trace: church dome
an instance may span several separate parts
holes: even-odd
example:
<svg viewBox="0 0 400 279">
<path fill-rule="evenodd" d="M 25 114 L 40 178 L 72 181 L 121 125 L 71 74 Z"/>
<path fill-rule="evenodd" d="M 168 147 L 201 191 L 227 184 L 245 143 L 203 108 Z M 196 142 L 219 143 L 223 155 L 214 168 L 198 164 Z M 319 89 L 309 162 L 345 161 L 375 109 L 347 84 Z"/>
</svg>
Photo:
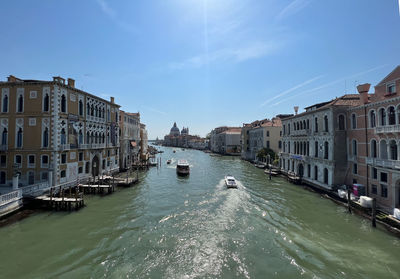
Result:
<svg viewBox="0 0 400 279">
<path fill-rule="evenodd" d="M 170 135 L 176 135 L 174 136 L 179 135 L 180 135 L 180 133 L 179 129 L 176 124 L 176 121 L 170 131 Z"/>
</svg>

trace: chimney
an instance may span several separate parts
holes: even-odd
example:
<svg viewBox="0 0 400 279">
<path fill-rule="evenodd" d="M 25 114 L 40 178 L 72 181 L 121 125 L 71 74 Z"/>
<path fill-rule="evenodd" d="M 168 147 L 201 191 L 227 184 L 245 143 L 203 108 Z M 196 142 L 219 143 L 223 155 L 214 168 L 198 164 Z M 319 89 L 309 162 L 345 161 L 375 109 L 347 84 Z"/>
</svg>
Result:
<svg viewBox="0 0 400 279">
<path fill-rule="evenodd" d="M 298 111 L 299 107 L 297 106 L 294 107 L 295 115 L 299 114 L 298 113 Z"/>
<path fill-rule="evenodd" d="M 367 83 L 356 86 L 358 87 L 357 88 L 357 89 L 360 95 L 361 100 L 363 104 L 367 104 L 368 102 L 368 92 L 370 88 L 371 84 Z"/>
<path fill-rule="evenodd" d="M 71 78 L 68 78 L 68 86 L 73 87 L 71 88 L 75 88 L 75 80 Z"/>
<path fill-rule="evenodd" d="M 17 80 L 17 78 L 15 76 L 11 75 L 8 77 L 8 82 L 16 82 Z"/>
<path fill-rule="evenodd" d="M 110 101 L 113 105 L 114 103 L 114 97 L 110 97 Z"/>
</svg>

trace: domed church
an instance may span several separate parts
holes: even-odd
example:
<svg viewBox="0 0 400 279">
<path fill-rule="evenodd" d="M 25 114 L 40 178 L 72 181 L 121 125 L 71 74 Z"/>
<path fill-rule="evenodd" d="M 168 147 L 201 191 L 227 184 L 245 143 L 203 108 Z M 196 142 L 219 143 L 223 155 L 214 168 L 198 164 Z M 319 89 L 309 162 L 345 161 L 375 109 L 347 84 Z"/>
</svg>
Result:
<svg viewBox="0 0 400 279">
<path fill-rule="evenodd" d="M 174 124 L 170 131 L 170 136 L 178 136 L 180 135 L 180 131 L 176 124 L 176 122 L 174 122 Z"/>
</svg>

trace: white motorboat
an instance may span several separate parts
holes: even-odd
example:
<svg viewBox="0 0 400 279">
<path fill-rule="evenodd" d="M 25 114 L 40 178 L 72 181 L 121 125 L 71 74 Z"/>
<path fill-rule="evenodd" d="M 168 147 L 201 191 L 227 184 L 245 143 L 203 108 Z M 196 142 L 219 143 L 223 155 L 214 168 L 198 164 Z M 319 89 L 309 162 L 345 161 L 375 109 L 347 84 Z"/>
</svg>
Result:
<svg viewBox="0 0 400 279">
<path fill-rule="evenodd" d="M 183 160 L 179 160 L 177 164 L 176 171 L 178 175 L 188 175 L 190 174 L 190 170 L 189 163 L 185 160 L 181 159 Z"/>
<path fill-rule="evenodd" d="M 229 175 L 225 176 L 225 183 L 228 189 L 229 188 L 237 188 L 237 184 L 236 180 L 233 176 Z"/>
</svg>

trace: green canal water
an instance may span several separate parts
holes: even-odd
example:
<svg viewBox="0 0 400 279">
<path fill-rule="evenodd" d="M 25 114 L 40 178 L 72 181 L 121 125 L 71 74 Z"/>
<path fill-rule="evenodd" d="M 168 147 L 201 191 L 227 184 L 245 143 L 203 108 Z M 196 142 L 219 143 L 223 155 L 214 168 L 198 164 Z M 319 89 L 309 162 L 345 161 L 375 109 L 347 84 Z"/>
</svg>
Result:
<svg viewBox="0 0 400 279">
<path fill-rule="evenodd" d="M 140 183 L 131 188 L 121 189 L 109 196 L 86 198 L 86 207 L 77 212 L 68 213 L 56 212 L 38 212 L 16 223 L 0 228 L 0 278 L 6 278 L 335 278 L 400 278 L 400 240 L 381 229 L 372 229 L 369 221 L 347 213 L 345 209 L 313 193 L 291 184 L 280 178 L 269 181 L 263 171 L 237 158 L 227 157 L 213 157 L 203 152 L 191 150 L 172 152 L 172 148 L 161 148 L 166 151 L 161 156 L 163 165 L 160 169 L 154 168 L 142 174 Z M 175 170 L 176 161 L 180 158 L 186 158 L 191 166 L 191 175 L 186 178 L 177 177 Z M 223 176 L 231 173 L 240 181 L 239 190 L 224 188 Z M 171 166 L 164 163 L 170 158 L 174 159 Z"/>
</svg>

